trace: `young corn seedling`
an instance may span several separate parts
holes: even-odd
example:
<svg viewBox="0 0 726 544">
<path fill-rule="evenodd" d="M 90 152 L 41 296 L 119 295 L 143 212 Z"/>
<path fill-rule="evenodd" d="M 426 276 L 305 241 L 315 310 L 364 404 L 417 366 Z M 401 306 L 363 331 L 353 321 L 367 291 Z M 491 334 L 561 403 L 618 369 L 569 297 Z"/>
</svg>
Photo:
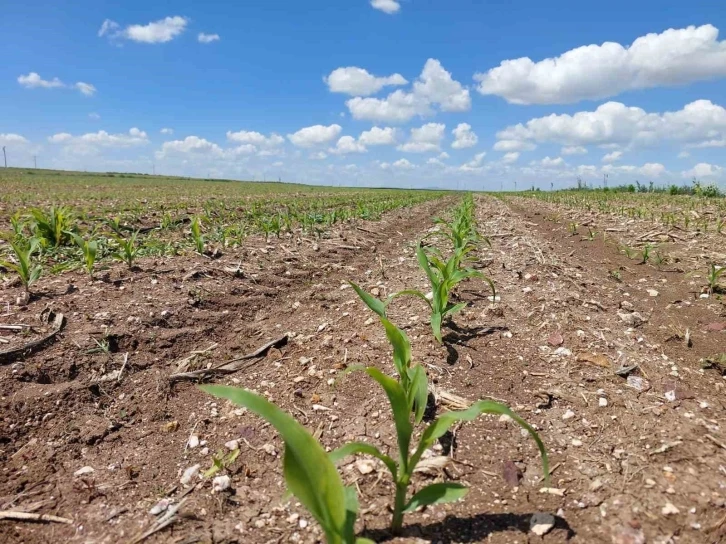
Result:
<svg viewBox="0 0 726 544">
<path fill-rule="evenodd" d="M 649 261 L 651 256 L 651 252 L 653 248 L 650 244 L 646 244 L 643 248 L 641 254 L 641 263 L 639 264 L 645 264 Z"/>
<path fill-rule="evenodd" d="M 201 227 L 199 218 L 195 217 L 191 224 L 191 234 L 195 247 L 196 251 L 200 254 L 204 254 L 204 248 L 205 244 L 204 237 L 201 232 Z"/>
<path fill-rule="evenodd" d="M 39 239 L 31 238 L 30 240 L 12 241 L 10 243 L 16 262 L 0 261 L 0 265 L 15 272 L 18 276 L 25 290 L 29 295 L 29 289 L 40 277 L 42 273 L 42 266 L 33 263 L 33 255 L 39 249 L 40 245 Z"/>
<path fill-rule="evenodd" d="M 416 296 L 427 303 L 431 312 L 430 322 L 434 336 L 439 343 L 443 342 L 441 330 L 442 322 L 467 306 L 466 302 L 455 304 L 449 302 L 451 291 L 460 283 L 466 279 L 476 277 L 483 279 L 488 283 L 492 291 L 492 296 L 496 299 L 496 290 L 491 279 L 479 271 L 468 268 L 458 268 L 468 249 L 464 248 L 456 251 L 446 262 L 435 256 L 427 256 L 420 244 L 416 247 L 416 253 L 419 265 L 425 272 L 431 287 L 431 294 L 427 295 L 417 290 L 404 290 L 389 296 L 389 303 L 392 298 L 404 295 Z"/>
<path fill-rule="evenodd" d="M 140 249 L 136 246 L 136 242 L 139 232 L 135 231 L 128 239 L 120 237 L 115 238 L 119 247 L 117 252 L 112 253 L 112 257 L 127 264 L 128 268 L 131 269 Z"/>
<path fill-rule="evenodd" d="M 70 212 L 67 208 L 52 206 L 48 213 L 39 209 L 35 209 L 30 212 L 33 219 L 35 236 L 52 247 L 58 247 L 67 244 L 71 238 L 70 234 L 73 229 Z"/>
<path fill-rule="evenodd" d="M 426 451 L 457 422 L 472 421 L 482 414 L 493 414 L 506 415 L 526 430 L 534 439 L 541 454 L 545 479 L 549 476 L 548 459 L 544 445 L 536 431 L 521 418 L 505 405 L 493 401 L 481 400 L 462 411 L 450 411 L 439 416 L 424 429 L 418 442 L 412 450 L 414 430 L 420 420 L 414 408 L 414 400 L 403 384 L 388 376 L 375 367 L 368 367 L 364 371 L 375 380 L 384 390 L 390 404 L 396 430 L 398 449 L 398 454 L 396 459 L 384 454 L 372 444 L 358 442 L 346 444 L 330 453 L 330 458 L 336 462 L 347 456 L 355 454 L 367 454 L 379 459 L 390 471 L 395 487 L 395 491 L 391 529 L 394 534 L 399 532 L 402 527 L 404 515 L 422 506 L 456 501 L 467 494 L 468 490 L 463 484 L 448 482 L 431 484 L 410 495 L 409 490 L 416 467 Z M 425 373 L 420 365 L 414 365 L 413 370 L 420 368 L 423 379 L 422 387 L 427 391 L 428 386 Z M 407 344 L 405 336 L 399 331 Z M 394 354 L 397 347 L 394 343 Z M 406 347 L 410 352 L 410 344 Z"/>
<path fill-rule="evenodd" d="M 721 267 L 716 265 L 712 263 L 709 266 L 709 270 L 707 276 L 709 291 L 710 295 L 721 290 L 721 286 L 719 285 L 720 277 L 726 273 L 726 267 Z"/>
<path fill-rule="evenodd" d="M 394 366 L 406 395 L 407 401 L 415 415 L 414 419 L 417 424 L 423 419 L 428 399 L 428 390 L 425 370 L 419 365 L 411 366 L 412 357 L 410 341 L 404 331 L 397 328 L 387 319 L 385 311 L 386 307 L 384 303 L 363 290 L 357 285 L 351 282 L 349 283 L 366 305 L 377 314 L 386 331 L 386 335 L 393 348 L 393 356 Z"/>
<path fill-rule="evenodd" d="M 291 416 L 260 396 L 240 388 L 226 386 L 208 385 L 200 388 L 211 395 L 227 399 L 261 417 L 273 426 L 281 436 L 285 446 L 283 458 L 283 474 L 287 488 L 313 516 L 322 528 L 327 544 L 374 544 L 372 540 L 355 537 L 354 526 L 358 511 L 358 503 L 355 488 L 344 486 L 333 461 L 320 444 L 308 431 Z"/>
<path fill-rule="evenodd" d="M 91 279 L 93 279 L 94 266 L 98 249 L 98 242 L 94 240 L 86 241 L 78 235 L 74 233 L 70 233 L 75 243 L 82 251 L 83 264 Z"/>
</svg>

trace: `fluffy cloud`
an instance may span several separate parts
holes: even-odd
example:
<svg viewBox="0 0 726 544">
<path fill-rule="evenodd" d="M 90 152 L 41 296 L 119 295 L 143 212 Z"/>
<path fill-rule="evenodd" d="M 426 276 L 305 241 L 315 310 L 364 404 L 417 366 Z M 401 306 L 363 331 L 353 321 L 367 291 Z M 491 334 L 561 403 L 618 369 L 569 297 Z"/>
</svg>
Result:
<svg viewBox="0 0 726 544">
<path fill-rule="evenodd" d="M 123 148 L 149 144 L 147 133 L 135 127 L 130 129 L 127 133 L 111 134 L 103 130 L 93 133 L 87 133 L 80 136 L 74 136 L 68 133 L 58 133 L 49 137 L 48 141 L 52 143 L 62 143 L 68 145 L 88 146 L 114 148 Z"/>
<path fill-rule="evenodd" d="M 584 111 L 569 115 L 552 115 L 532 119 L 525 124 L 511 126 L 497 133 L 498 141 L 495 148 L 503 141 L 519 143 L 523 145 L 537 143 L 555 143 L 570 147 L 578 147 L 586 145 L 595 145 L 616 147 L 620 145 L 639 146 L 655 145 L 664 141 L 680 141 L 690 143 L 697 143 L 726 137 L 726 109 L 707 100 L 697 100 L 674 112 L 649 113 L 640 108 L 627 106 L 618 102 L 606 102 L 593 111 Z"/>
<path fill-rule="evenodd" d="M 510 164 L 516 162 L 521 154 L 518 152 L 508 152 L 502 157 L 501 161 L 506 164 Z"/>
<path fill-rule="evenodd" d="M 476 154 L 472 160 L 460 166 L 458 170 L 465 172 L 479 172 L 483 170 L 482 164 L 485 156 L 486 156 L 486 152 L 483 152 Z"/>
<path fill-rule="evenodd" d="M 694 178 L 698 180 L 706 180 L 711 181 L 724 179 L 726 176 L 726 170 L 725 168 L 707 163 L 698 163 L 692 169 L 681 172 L 681 173 L 684 178 Z"/>
<path fill-rule="evenodd" d="M 226 134 L 227 139 L 234 142 L 242 144 L 249 144 L 261 147 L 273 147 L 281 145 L 285 142 L 284 138 L 278 134 L 272 133 L 268 136 L 266 136 L 258 132 L 241 130 L 243 131 L 236 132 L 228 131 Z"/>
<path fill-rule="evenodd" d="M 342 126 L 334 124 L 329 126 L 317 125 L 303 128 L 293 134 L 288 134 L 288 138 L 296 147 L 312 147 L 318 145 L 327 144 L 339 136 L 342 130 Z"/>
<path fill-rule="evenodd" d="M 389 76 L 379 77 L 370 74 L 367 70 L 356 67 L 341 67 L 331 72 L 324 80 L 331 92 L 348 94 L 354 96 L 368 96 L 376 93 L 386 86 L 397 86 L 409 83 L 402 75 L 396 73 Z"/>
<path fill-rule="evenodd" d="M 35 72 L 31 72 L 28 74 L 19 76 L 17 80 L 19 84 L 27 88 L 61 88 L 66 87 L 64 83 L 56 77 L 51 80 L 43 80 L 39 74 Z"/>
<path fill-rule="evenodd" d="M 171 155 L 184 155 L 188 154 L 205 155 L 210 155 L 216 157 L 221 157 L 225 154 L 220 146 L 203 138 L 196 136 L 189 136 L 182 140 L 176 140 L 163 143 L 160 151 L 156 153 L 157 158 L 164 158 Z"/>
<path fill-rule="evenodd" d="M 640 173 L 650 178 L 658 178 L 666 172 L 666 169 L 664 165 L 659 163 L 645 163 L 640 169 Z"/>
<path fill-rule="evenodd" d="M 366 147 L 352 136 L 343 136 L 338 140 L 335 148 L 330 148 L 329 152 L 333 154 L 363 153 L 367 151 Z"/>
<path fill-rule="evenodd" d="M 152 44 L 169 42 L 184 32 L 189 21 L 187 18 L 180 16 L 171 16 L 160 20 L 149 23 L 145 25 L 130 25 L 122 30 L 119 24 L 109 19 L 105 20 L 98 32 L 99 37 L 107 36 L 110 40 L 121 39 L 125 39 L 136 42 Z"/>
<path fill-rule="evenodd" d="M 203 44 L 208 44 L 220 40 L 220 36 L 217 34 L 207 34 L 203 32 L 202 32 L 198 34 L 197 38 L 198 42 L 202 43 Z"/>
<path fill-rule="evenodd" d="M 394 162 L 392 166 L 395 168 L 400 169 L 407 170 L 415 168 L 415 165 L 411 163 L 411 162 L 404 158 L 403 158 Z"/>
<path fill-rule="evenodd" d="M 614 151 L 612 152 L 607 154 L 602 158 L 602 162 L 609 163 L 611 163 L 617 161 L 621 159 L 623 155 L 623 151 Z"/>
<path fill-rule="evenodd" d="M 580 146 L 564 146 L 561 150 L 561 154 L 566 155 L 576 155 L 587 154 L 587 148 Z"/>
<path fill-rule="evenodd" d="M 96 88 L 91 84 L 83 82 L 78 82 L 72 85 L 67 85 L 58 78 L 56 77 L 51 80 L 44 80 L 37 72 L 31 72 L 26 75 L 21 75 L 16 79 L 20 85 L 26 88 L 44 88 L 48 89 L 57 88 L 74 88 L 87 96 L 91 96 L 95 94 Z"/>
<path fill-rule="evenodd" d="M 12 133 L 0 133 L 0 145 L 4 145 L 8 146 L 13 145 L 22 145 L 30 143 L 26 138 L 20 135 Z"/>
<path fill-rule="evenodd" d="M 418 128 L 411 129 L 411 134 L 408 142 L 397 147 L 399 151 L 421 153 L 426 152 L 439 151 L 441 142 L 444 136 L 445 128 L 445 124 L 435 123 L 428 123 Z"/>
<path fill-rule="evenodd" d="M 80 91 L 83 95 L 88 96 L 93 96 L 97 89 L 91 84 L 86 83 L 82 82 L 78 82 L 74 84 L 74 88 Z"/>
<path fill-rule="evenodd" d="M 174 131 L 173 129 L 169 128 L 162 128 L 160 131 L 161 134 L 168 135 L 172 135 Z"/>
<path fill-rule="evenodd" d="M 652 33 L 638 38 L 628 47 L 610 41 L 599 45 L 589 45 L 570 50 L 555 58 L 548 58 L 536 63 L 527 57 L 504 61 L 497 67 L 474 76 L 479 83 L 478 90 L 481 94 L 501 96 L 513 104 L 556 104 L 571 103 L 587 99 L 595 100 L 612 96 L 628 90 L 677 85 L 726 76 L 726 41 L 718 41 L 718 29 L 711 25 L 704 25 L 699 27 L 691 26 L 681 29 L 669 29 L 659 34 Z"/>
<path fill-rule="evenodd" d="M 530 142 L 519 140 L 508 140 L 504 139 L 496 142 L 493 148 L 496 151 L 508 152 L 515 151 L 526 151 L 535 149 L 537 145 L 535 145 Z"/>
<path fill-rule="evenodd" d="M 434 106 L 438 106 L 442 111 L 451 112 L 459 112 L 468 111 L 472 105 L 469 91 L 458 82 L 452 79 L 451 74 L 444 69 L 437 59 L 428 59 L 421 74 L 413 84 L 412 90 L 408 92 L 398 90 L 390 94 L 385 99 L 355 97 L 345 102 L 353 118 L 361 120 L 380 121 L 394 123 L 399 123 L 409 121 L 414 117 L 431 115 L 434 111 Z"/>
<path fill-rule="evenodd" d="M 393 145 L 397 142 L 398 133 L 397 129 L 390 127 L 380 128 L 374 125 L 370 130 L 362 132 L 359 137 L 359 142 L 364 145 L 368 146 L 389 145 Z"/>
<path fill-rule="evenodd" d="M 564 166 L 566 161 L 561 157 L 551 158 L 547 156 L 539 161 L 533 161 L 529 164 L 540 166 L 544 168 L 559 168 Z"/>
<path fill-rule="evenodd" d="M 370 3 L 373 8 L 381 11 L 388 14 L 394 14 L 400 11 L 400 3 L 395 0 L 371 0 Z"/>
<path fill-rule="evenodd" d="M 466 123 L 460 123 L 452 132 L 456 140 L 452 143 L 451 147 L 455 149 L 462 149 L 472 147 L 476 145 L 478 141 L 478 137 L 471 129 L 472 127 Z"/>
</svg>

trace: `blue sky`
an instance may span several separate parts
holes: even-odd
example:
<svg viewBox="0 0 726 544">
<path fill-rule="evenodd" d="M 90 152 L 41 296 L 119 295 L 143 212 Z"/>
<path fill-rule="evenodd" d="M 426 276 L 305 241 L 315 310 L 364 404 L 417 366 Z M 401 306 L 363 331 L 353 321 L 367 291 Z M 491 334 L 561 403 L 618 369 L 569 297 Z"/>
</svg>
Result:
<svg viewBox="0 0 726 544">
<path fill-rule="evenodd" d="M 608 174 L 610 183 L 653 180 L 657 183 L 684 183 L 695 177 L 723 185 L 726 181 L 726 52 L 726 11 L 712 1 L 614 1 L 596 4 L 573 1 L 388 0 L 224 2 L 175 2 L 159 7 L 148 2 L 17 2 L 4 6 L 2 39 L 6 53 L 0 87 L 0 142 L 7 147 L 10 166 L 31 166 L 36 155 L 39 167 L 146 172 L 245 179 L 272 179 L 329 184 L 480 188 L 571 185 L 578 176 L 594 184 Z"/>
</svg>

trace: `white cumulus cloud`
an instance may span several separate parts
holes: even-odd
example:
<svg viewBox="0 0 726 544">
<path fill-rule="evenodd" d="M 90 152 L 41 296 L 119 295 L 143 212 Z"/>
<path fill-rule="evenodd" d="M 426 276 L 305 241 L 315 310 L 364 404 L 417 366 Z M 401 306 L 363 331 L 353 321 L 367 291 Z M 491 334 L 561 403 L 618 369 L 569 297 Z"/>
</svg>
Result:
<svg viewBox="0 0 726 544">
<path fill-rule="evenodd" d="M 227 131 L 226 136 L 228 140 L 242 144 L 250 144 L 261 147 L 273 147 L 281 145 L 285 142 L 283 137 L 275 133 L 271 133 L 268 137 L 259 132 L 242 130 L 237 132 Z"/>
<path fill-rule="evenodd" d="M 20 135 L 13 133 L 0 133 L 0 145 L 12 145 L 14 144 L 19 145 L 28 144 L 29 142 L 26 138 Z"/>
<path fill-rule="evenodd" d="M 395 123 L 407 122 L 416 116 L 427 116 L 432 114 L 436 105 L 441 111 L 450 112 L 461 112 L 468 111 L 471 107 L 471 98 L 468 90 L 452 78 L 450 73 L 444 69 L 439 61 L 435 59 L 428 59 L 420 75 L 414 83 L 410 92 L 406 92 L 400 89 L 390 94 L 385 98 L 365 98 L 358 96 L 345 102 L 354 119 Z"/>
<path fill-rule="evenodd" d="M 513 139 L 511 140 L 504 139 L 496 142 L 492 148 L 496 151 L 506 152 L 519 151 L 527 151 L 535 149 L 536 145 L 526 141 Z"/>
<path fill-rule="evenodd" d="M 362 144 L 368 146 L 389 145 L 393 145 L 397 142 L 398 134 L 397 129 L 390 127 L 382 128 L 375 126 L 369 130 L 361 133 L 358 140 Z"/>
<path fill-rule="evenodd" d="M 612 152 L 607 154 L 602 158 L 602 162 L 609 163 L 611 163 L 617 161 L 621 159 L 623 155 L 623 151 L 614 151 Z"/>
<path fill-rule="evenodd" d="M 202 32 L 198 34 L 197 38 L 198 42 L 202 43 L 203 44 L 208 44 L 220 40 L 220 36 L 217 34 L 207 34 L 203 32 Z"/>
<path fill-rule="evenodd" d="M 162 128 L 160 131 L 161 134 L 168 135 L 172 135 L 174 132 L 174 130 L 170 128 Z"/>
<path fill-rule="evenodd" d="M 337 124 L 328 126 L 316 125 L 303 128 L 292 134 L 287 135 L 288 139 L 297 147 L 312 147 L 318 145 L 327 144 L 339 136 L 342 130 L 341 126 Z"/>
<path fill-rule="evenodd" d="M 363 153 L 367 151 L 366 147 L 352 136 L 343 136 L 338 140 L 335 148 L 330 148 L 328 151 L 333 154 Z"/>
<path fill-rule="evenodd" d="M 368 96 L 376 93 L 386 86 L 398 86 L 407 84 L 408 82 L 403 76 L 397 73 L 387 76 L 378 77 L 359 67 L 341 67 L 332 71 L 328 76 L 324 77 L 324 81 L 331 92 L 348 94 L 354 96 Z"/>
<path fill-rule="evenodd" d="M 395 0 L 371 0 L 370 3 L 373 8 L 381 11 L 388 14 L 394 14 L 400 11 L 400 3 Z"/>
<path fill-rule="evenodd" d="M 396 161 L 392 164 L 393 167 L 398 169 L 407 170 L 415 168 L 415 165 L 411 163 L 411 162 L 404 158 L 403 158 Z"/>
<path fill-rule="evenodd" d="M 726 178 L 726 169 L 720 166 L 707 163 L 698 163 L 692 168 L 681 173 L 684 178 L 694 178 L 698 180 L 716 181 L 716 180 L 720 181 Z"/>
<path fill-rule="evenodd" d="M 517 161 L 520 155 L 520 152 L 508 152 L 501 159 L 503 163 L 508 164 L 512 163 Z"/>
<path fill-rule="evenodd" d="M 398 150 L 406 152 L 420 153 L 436 151 L 440 151 L 440 147 L 445 131 L 445 125 L 440 123 L 428 123 L 418 128 L 412 128 L 410 137 L 407 143 L 397 146 Z"/>
<path fill-rule="evenodd" d="M 711 25 L 678 29 L 669 29 L 659 34 L 652 33 L 638 38 L 629 46 L 608 42 L 575 48 L 555 58 L 549 58 L 536 62 L 527 57 L 503 61 L 498 67 L 475 75 L 480 94 L 501 96 L 513 104 L 560 104 L 610 97 L 629 90 L 678 85 L 726 76 L 726 41 L 718 41 L 719 30 Z"/>
<path fill-rule="evenodd" d="M 726 137 L 726 109 L 707 100 L 698 100 L 684 106 L 682 110 L 660 113 L 649 113 L 640 108 L 627 106 L 618 102 L 608 102 L 599 106 L 595 111 L 584 111 L 573 114 L 551 115 L 530 120 L 525 124 L 513 125 L 497 133 L 498 141 L 495 148 L 504 140 L 510 147 L 515 141 L 522 145 L 532 145 L 536 143 L 553 143 L 575 148 L 590 145 L 598 145 L 602 147 L 635 146 L 651 146 L 667 141 L 680 141 L 693 144 Z"/>
<path fill-rule="evenodd" d="M 561 150 L 561 154 L 566 155 L 576 155 L 587 154 L 587 149 L 582 146 L 564 146 Z"/>
<path fill-rule="evenodd" d="M 478 137 L 472 130 L 471 125 L 464 123 L 460 123 L 452 132 L 456 140 L 452 143 L 451 147 L 455 149 L 462 149 L 475 146 L 478 142 Z"/>
<path fill-rule="evenodd" d="M 20 85 L 26 88 L 44 88 L 48 89 L 57 88 L 73 88 L 79 91 L 86 96 L 93 96 L 96 91 L 95 85 L 83 82 L 78 82 L 71 85 L 67 85 L 57 77 L 50 80 L 44 80 L 37 72 L 31 72 L 26 75 L 21 75 L 16 79 Z"/>
<path fill-rule="evenodd" d="M 485 155 L 486 157 L 486 152 L 481 152 L 476 154 L 472 160 L 460 166 L 459 169 L 464 172 L 480 172 L 484 169 L 482 165 Z"/>
<path fill-rule="evenodd" d="M 183 140 L 176 140 L 163 143 L 160 151 L 155 154 L 159 158 L 164 158 L 171 155 L 184 155 L 188 154 L 205 155 L 210 155 L 216 157 L 224 156 L 224 152 L 220 146 L 203 138 L 192 136 L 188 136 Z"/>
<path fill-rule="evenodd" d="M 109 19 L 105 20 L 98 32 L 99 37 L 107 36 L 110 40 L 121 39 L 125 39 L 141 43 L 155 44 L 158 43 L 167 43 L 183 33 L 190 20 L 182 16 L 170 16 L 160 20 L 151 22 L 145 25 L 134 24 L 122 29 L 118 23 Z"/>
</svg>

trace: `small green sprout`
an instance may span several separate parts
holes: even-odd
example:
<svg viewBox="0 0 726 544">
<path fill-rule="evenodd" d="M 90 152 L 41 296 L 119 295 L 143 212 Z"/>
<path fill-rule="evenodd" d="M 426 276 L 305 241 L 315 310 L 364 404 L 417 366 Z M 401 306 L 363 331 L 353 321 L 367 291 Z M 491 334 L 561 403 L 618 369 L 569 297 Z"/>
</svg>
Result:
<svg viewBox="0 0 726 544">
<path fill-rule="evenodd" d="M 10 244 L 16 262 L 0 261 L 0 265 L 15 272 L 18 276 L 27 294 L 29 289 L 40 277 L 42 273 L 42 266 L 33 263 L 33 254 L 37 252 L 40 246 L 40 241 L 34 237 L 28 240 L 11 241 Z"/>
</svg>

